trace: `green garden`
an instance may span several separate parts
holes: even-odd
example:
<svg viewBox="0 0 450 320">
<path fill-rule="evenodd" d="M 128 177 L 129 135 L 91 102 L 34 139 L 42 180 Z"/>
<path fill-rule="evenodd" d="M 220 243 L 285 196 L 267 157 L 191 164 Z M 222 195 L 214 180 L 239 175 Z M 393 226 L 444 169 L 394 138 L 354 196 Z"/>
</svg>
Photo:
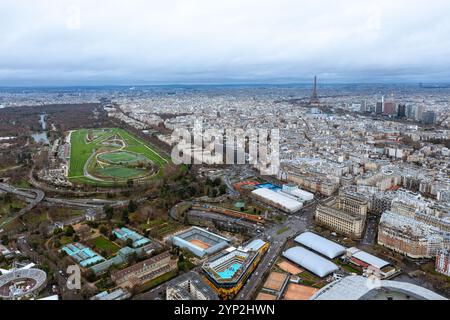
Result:
<svg viewBox="0 0 450 320">
<path fill-rule="evenodd" d="M 104 254 L 105 252 L 107 257 L 110 257 L 117 253 L 118 250 L 119 252 L 120 247 L 116 244 L 103 236 L 99 236 L 99 237 L 89 240 L 89 243 L 94 249 L 95 250 Z"/>
</svg>

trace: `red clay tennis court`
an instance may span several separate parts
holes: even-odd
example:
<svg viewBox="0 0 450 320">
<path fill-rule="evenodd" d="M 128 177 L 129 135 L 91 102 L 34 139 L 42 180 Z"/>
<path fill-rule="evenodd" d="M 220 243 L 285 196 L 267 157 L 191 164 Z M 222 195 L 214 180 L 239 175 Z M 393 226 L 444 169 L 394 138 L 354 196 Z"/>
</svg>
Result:
<svg viewBox="0 0 450 320">
<path fill-rule="evenodd" d="M 288 276 L 288 275 L 277 272 L 271 272 L 263 287 L 267 289 L 274 290 L 272 291 L 278 292 L 281 290 Z"/>
<path fill-rule="evenodd" d="M 296 301 L 308 300 L 316 293 L 320 290 L 318 289 L 304 286 L 296 284 L 289 284 L 288 288 L 286 292 L 283 300 L 298 300 Z"/>
<path fill-rule="evenodd" d="M 255 186 L 259 184 L 259 182 L 253 181 L 243 181 L 241 182 L 235 183 L 233 186 L 238 192 L 242 192 L 244 189 L 248 189 Z"/>
<path fill-rule="evenodd" d="M 289 273 L 293 275 L 297 275 L 303 272 L 304 270 L 286 261 L 281 261 L 283 262 L 278 263 L 278 267 L 284 271 Z"/>
<path fill-rule="evenodd" d="M 206 249 L 210 248 L 210 245 L 200 240 L 196 239 L 193 239 L 189 242 L 192 243 L 194 245 L 203 249 Z"/>
<path fill-rule="evenodd" d="M 259 293 L 256 299 L 258 301 L 269 301 L 276 300 L 276 296 L 270 294 L 264 293 Z"/>
</svg>

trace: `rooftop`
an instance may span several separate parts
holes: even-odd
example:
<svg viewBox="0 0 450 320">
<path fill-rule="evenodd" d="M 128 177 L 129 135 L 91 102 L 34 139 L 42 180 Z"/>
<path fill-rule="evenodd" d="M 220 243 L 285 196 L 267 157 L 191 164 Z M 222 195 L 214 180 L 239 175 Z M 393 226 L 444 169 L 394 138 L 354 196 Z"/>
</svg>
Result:
<svg viewBox="0 0 450 320">
<path fill-rule="evenodd" d="M 329 240 L 316 234 L 309 232 L 305 232 L 294 239 L 296 242 L 313 250 L 325 256 L 330 259 L 334 259 L 339 256 L 342 256 L 345 252 L 346 248 L 339 244 Z"/>
<path fill-rule="evenodd" d="M 395 293 L 402 295 L 404 299 L 410 298 L 412 300 L 447 300 L 447 299 L 427 289 L 408 283 L 393 281 L 371 281 L 370 279 L 359 276 L 349 276 L 334 282 L 323 288 L 315 295 L 310 300 L 373 300 L 380 297 L 379 293 L 385 293 L 388 297 L 390 293 L 396 296 Z"/>
<path fill-rule="evenodd" d="M 291 197 L 285 196 L 281 193 L 273 191 L 269 189 L 263 188 L 260 189 L 256 189 L 251 193 L 255 195 L 266 199 L 282 206 L 293 212 L 297 211 L 301 209 L 303 205 L 299 202 L 290 198 Z"/>
<path fill-rule="evenodd" d="M 284 257 L 296 263 L 300 266 L 308 270 L 318 276 L 323 278 L 336 271 L 339 270 L 338 266 L 326 259 L 312 252 L 301 247 L 295 247 L 290 249 L 289 249 L 283 253 Z"/>
<path fill-rule="evenodd" d="M 351 248 L 347 250 L 351 255 L 353 257 L 361 261 L 366 263 L 379 269 L 381 269 L 389 265 L 390 265 L 390 263 L 379 258 L 373 255 L 361 250 L 357 248 Z"/>
<path fill-rule="evenodd" d="M 202 278 L 197 272 L 191 271 L 191 272 L 183 274 L 168 282 L 167 287 L 174 287 L 184 294 L 182 295 L 185 296 L 186 300 L 193 300 L 189 290 L 185 289 L 189 285 L 194 286 L 196 290 L 201 292 L 207 300 L 218 300 L 218 296 L 211 287 L 204 282 Z"/>
</svg>

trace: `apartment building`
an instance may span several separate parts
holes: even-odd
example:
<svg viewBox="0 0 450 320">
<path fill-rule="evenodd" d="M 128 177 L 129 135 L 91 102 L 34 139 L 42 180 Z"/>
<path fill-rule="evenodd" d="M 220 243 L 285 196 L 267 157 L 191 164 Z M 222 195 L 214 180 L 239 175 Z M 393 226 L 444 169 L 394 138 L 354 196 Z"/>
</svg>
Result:
<svg viewBox="0 0 450 320">
<path fill-rule="evenodd" d="M 291 182 L 298 185 L 302 188 L 312 192 L 321 194 L 325 196 L 332 196 L 338 189 L 340 184 L 339 179 L 331 179 L 324 177 L 320 175 L 315 175 L 295 173 L 287 173 L 287 181 Z"/>
<path fill-rule="evenodd" d="M 127 268 L 116 272 L 111 275 L 111 279 L 119 286 L 123 288 L 131 288 L 142 285 L 149 281 L 154 279 L 177 268 L 177 264 L 178 258 L 173 258 L 168 251 L 131 266 Z"/>
<path fill-rule="evenodd" d="M 333 198 L 318 206 L 316 210 L 315 217 L 317 223 L 339 233 L 355 238 L 361 238 L 364 230 L 368 207 L 367 201 L 364 201 L 355 197 L 344 196 L 340 196 L 336 198 Z"/>
<path fill-rule="evenodd" d="M 167 300 L 194 300 L 198 301 L 203 300 L 218 300 L 218 296 L 214 291 L 202 278 L 198 273 L 192 271 L 182 275 L 170 281 L 167 286 L 166 292 L 166 296 Z"/>
<path fill-rule="evenodd" d="M 382 245 L 394 251 L 416 259 L 423 258 L 433 258 L 441 249 L 450 249 L 450 233 L 441 230 L 427 223 L 418 220 L 414 217 L 404 216 L 387 210 L 382 216 L 378 230 L 378 244 Z"/>
<path fill-rule="evenodd" d="M 436 258 L 435 269 L 436 271 L 445 275 L 450 276 L 450 252 L 447 250 L 441 250 L 437 253 Z"/>
</svg>

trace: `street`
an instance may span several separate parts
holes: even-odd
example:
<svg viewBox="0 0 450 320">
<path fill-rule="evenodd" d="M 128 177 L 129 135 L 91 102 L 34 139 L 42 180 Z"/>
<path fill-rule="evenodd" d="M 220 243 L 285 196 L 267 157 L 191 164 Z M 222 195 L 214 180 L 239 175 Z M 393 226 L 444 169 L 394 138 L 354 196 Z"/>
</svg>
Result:
<svg viewBox="0 0 450 320">
<path fill-rule="evenodd" d="M 0 190 L 25 198 L 25 199 L 29 204 L 15 215 L 4 221 L 0 225 L 0 229 L 12 221 L 26 214 L 34 208 L 41 202 L 45 202 L 52 205 L 61 205 L 82 208 L 93 208 L 102 209 L 106 205 L 114 207 L 121 207 L 127 205 L 128 201 L 118 201 L 99 199 L 67 199 L 47 198 L 42 190 L 36 189 L 20 189 L 5 183 L 0 183 Z"/>
<path fill-rule="evenodd" d="M 72 290 L 67 290 L 67 280 L 59 271 L 58 267 L 54 262 L 47 258 L 39 254 L 31 248 L 26 239 L 28 238 L 28 234 L 22 234 L 18 239 L 17 244 L 19 249 L 23 254 L 36 263 L 43 265 L 47 265 L 52 272 L 58 285 L 59 293 L 62 299 L 67 300 L 77 300 L 81 298 L 77 292 Z"/>
<path fill-rule="evenodd" d="M 376 238 L 378 227 L 378 221 L 377 217 L 373 216 L 368 216 L 367 220 L 367 224 L 363 238 L 362 243 L 362 244 L 367 245 L 372 245 L 376 244 Z"/>
<path fill-rule="evenodd" d="M 41 202 L 42 202 L 45 196 L 44 192 L 40 190 L 35 189 L 29 190 L 26 192 L 4 183 L 0 183 L 0 190 L 15 194 L 29 199 L 29 204 L 12 217 L 4 221 L 0 224 L 0 228 L 9 223 L 15 219 L 20 217 L 24 215 L 30 211 L 34 208 Z"/>
<path fill-rule="evenodd" d="M 315 204 L 305 208 L 300 213 L 288 217 L 286 221 L 281 225 L 277 225 L 265 231 L 262 235 L 262 237 L 268 240 L 271 244 L 271 245 L 268 251 L 262 259 L 240 292 L 236 300 L 250 300 L 256 292 L 264 278 L 263 275 L 272 268 L 273 264 L 275 263 L 287 241 L 298 234 L 307 230 L 311 226 L 315 210 Z M 290 228 L 285 232 L 278 234 L 280 230 L 284 228 Z"/>
</svg>

